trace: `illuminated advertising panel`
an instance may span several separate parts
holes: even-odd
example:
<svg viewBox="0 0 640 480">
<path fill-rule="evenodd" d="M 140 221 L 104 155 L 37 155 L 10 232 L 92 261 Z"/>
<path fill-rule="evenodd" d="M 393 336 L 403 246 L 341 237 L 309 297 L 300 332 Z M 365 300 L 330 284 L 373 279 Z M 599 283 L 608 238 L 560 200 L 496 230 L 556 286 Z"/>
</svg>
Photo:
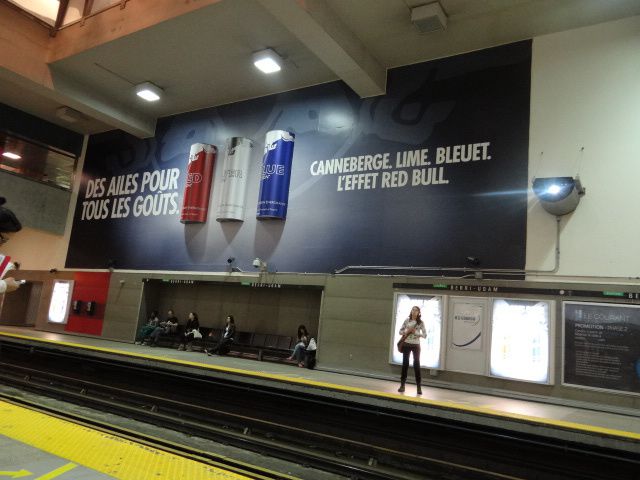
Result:
<svg viewBox="0 0 640 480">
<path fill-rule="evenodd" d="M 401 337 L 399 331 L 403 323 L 409 316 L 412 307 L 417 306 L 421 309 L 421 318 L 425 325 L 427 337 L 421 341 L 420 364 L 423 368 L 441 369 L 441 346 L 443 315 L 443 297 L 431 295 L 396 293 L 395 300 L 391 348 L 390 363 L 402 365 L 402 353 L 398 351 L 397 344 Z"/>
<path fill-rule="evenodd" d="M 630 305 L 583 302 L 563 302 L 563 334 L 564 340 L 563 383 L 595 389 L 601 389 L 640 394 L 640 306 Z"/>
<path fill-rule="evenodd" d="M 551 383 L 550 376 L 550 351 L 551 311 L 549 302 L 533 300 L 495 299 L 493 303 L 490 366 L 491 376 L 541 383 Z"/>
<path fill-rule="evenodd" d="M 465 302 L 459 301 L 453 302 L 452 327 L 452 334 L 451 345 L 454 349 L 467 350 L 474 350 L 478 351 L 482 350 L 482 343 L 483 319 L 484 305 L 481 303 Z"/>
<path fill-rule="evenodd" d="M 52 323 L 63 324 L 67 323 L 73 289 L 74 280 L 56 280 L 54 284 L 48 314 L 48 322 Z"/>
</svg>

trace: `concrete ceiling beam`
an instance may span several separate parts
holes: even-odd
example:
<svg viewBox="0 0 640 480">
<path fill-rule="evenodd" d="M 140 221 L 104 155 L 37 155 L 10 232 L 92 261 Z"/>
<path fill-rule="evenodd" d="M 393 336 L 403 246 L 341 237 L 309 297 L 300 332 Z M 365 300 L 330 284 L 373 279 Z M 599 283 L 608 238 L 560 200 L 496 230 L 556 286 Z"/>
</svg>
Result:
<svg viewBox="0 0 640 480">
<path fill-rule="evenodd" d="M 54 86 L 36 81 L 0 67 L 0 80 L 14 85 L 24 95 L 36 95 L 51 102 L 55 105 L 71 107 L 87 117 L 95 120 L 114 129 L 120 129 L 139 138 L 147 138 L 155 135 L 156 117 L 140 115 L 132 109 L 116 104 L 107 98 L 101 97 L 95 90 L 83 86 L 63 75 L 53 73 L 53 82 Z M 84 133 L 83 121 L 79 120 L 77 124 L 68 124 L 55 122 L 72 130 Z"/>
<path fill-rule="evenodd" d="M 142 114 L 139 108 L 120 104 L 102 95 L 95 89 L 81 84 L 68 75 L 57 72 L 53 68 L 53 76 L 55 88 L 55 96 L 59 98 L 61 102 L 90 117 L 140 138 L 146 138 L 155 136 L 156 116 Z"/>
<path fill-rule="evenodd" d="M 52 63 L 87 50 L 120 38 L 202 8 L 219 2 L 222 0 L 189 0 L 185 1 L 167 0 L 138 0 L 124 2 L 86 18 L 83 22 L 79 22 L 66 26 L 58 31 L 51 47 L 47 63 Z"/>
<path fill-rule="evenodd" d="M 386 71 L 368 51 L 365 46 L 323 0 L 257 0 L 260 4 L 321 60 L 361 97 L 370 97 L 384 94 L 386 90 Z"/>
<path fill-rule="evenodd" d="M 125 10 L 117 6 L 90 17 L 86 21 L 73 24 L 58 31 L 56 37 L 50 37 L 48 29 L 19 12 L 16 8 L 0 3 L 0 78 L 14 85 L 21 91 L 32 92 L 50 101 L 73 108 L 86 116 L 139 137 L 145 138 L 155 135 L 156 118 L 142 113 L 134 106 L 120 105 L 105 96 L 98 93 L 96 88 L 81 85 L 70 77 L 56 70 L 56 61 L 170 19 L 215 3 L 221 0 L 195 0 L 188 2 L 176 2 L 172 0 L 138 0 L 134 2 L 127 2 Z M 82 127 L 74 126 L 76 130 Z"/>
</svg>

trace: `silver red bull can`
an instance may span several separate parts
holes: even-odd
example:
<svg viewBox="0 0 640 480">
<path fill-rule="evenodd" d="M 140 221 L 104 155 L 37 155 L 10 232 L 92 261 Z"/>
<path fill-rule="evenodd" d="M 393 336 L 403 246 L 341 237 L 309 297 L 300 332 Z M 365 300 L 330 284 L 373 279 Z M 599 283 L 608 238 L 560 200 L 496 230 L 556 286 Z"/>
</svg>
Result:
<svg viewBox="0 0 640 480">
<path fill-rule="evenodd" d="M 220 199 L 216 215 L 216 220 L 221 221 L 243 221 L 245 212 L 246 196 L 250 168 L 250 164 L 253 147 L 253 143 L 250 139 L 241 137 L 234 137 L 227 140 L 226 155 L 223 163 L 222 184 L 220 187 Z"/>
<path fill-rule="evenodd" d="M 207 219 L 214 168 L 217 152 L 217 148 L 213 145 L 197 143 L 191 145 L 185 186 L 180 221 L 185 224 L 194 223 L 205 223 Z"/>
</svg>

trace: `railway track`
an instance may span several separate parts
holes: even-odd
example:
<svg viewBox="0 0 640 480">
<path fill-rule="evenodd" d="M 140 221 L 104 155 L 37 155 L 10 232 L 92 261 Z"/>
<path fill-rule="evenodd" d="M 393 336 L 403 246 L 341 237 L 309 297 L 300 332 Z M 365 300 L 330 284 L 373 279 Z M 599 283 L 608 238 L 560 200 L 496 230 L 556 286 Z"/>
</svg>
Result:
<svg viewBox="0 0 640 480">
<path fill-rule="evenodd" d="M 353 479 L 586 479 L 600 480 L 640 478 L 640 455 L 446 420 L 417 411 L 410 413 L 377 407 L 369 407 L 303 393 L 294 394 L 275 388 L 210 377 L 203 373 L 180 374 L 157 367 L 142 367 L 115 361 L 100 360 L 77 353 L 64 353 L 46 346 L 38 347 L 2 340 L 0 352 L 0 382 L 24 389 L 232 445 L 247 450 L 307 465 Z"/>
<path fill-rule="evenodd" d="M 118 436 L 155 449 L 164 451 L 194 460 L 202 463 L 257 480 L 298 480 L 297 477 L 263 468 L 243 462 L 237 461 L 205 451 L 173 442 L 154 436 L 150 436 L 134 430 L 105 423 L 83 415 L 75 414 L 35 402 L 26 400 L 17 396 L 4 393 L 0 393 L 0 400 L 7 402 L 81 425 L 109 434 Z"/>
</svg>

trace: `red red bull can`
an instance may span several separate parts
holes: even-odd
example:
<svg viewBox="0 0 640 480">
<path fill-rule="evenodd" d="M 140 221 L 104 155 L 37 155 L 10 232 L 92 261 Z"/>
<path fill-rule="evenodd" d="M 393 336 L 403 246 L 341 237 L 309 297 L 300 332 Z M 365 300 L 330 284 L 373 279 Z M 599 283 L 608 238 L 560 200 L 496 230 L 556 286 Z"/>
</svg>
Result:
<svg viewBox="0 0 640 480">
<path fill-rule="evenodd" d="M 185 186 L 180 221 L 185 224 L 196 223 L 205 223 L 207 219 L 214 168 L 217 152 L 217 148 L 213 145 L 197 143 L 191 145 Z"/>
</svg>

